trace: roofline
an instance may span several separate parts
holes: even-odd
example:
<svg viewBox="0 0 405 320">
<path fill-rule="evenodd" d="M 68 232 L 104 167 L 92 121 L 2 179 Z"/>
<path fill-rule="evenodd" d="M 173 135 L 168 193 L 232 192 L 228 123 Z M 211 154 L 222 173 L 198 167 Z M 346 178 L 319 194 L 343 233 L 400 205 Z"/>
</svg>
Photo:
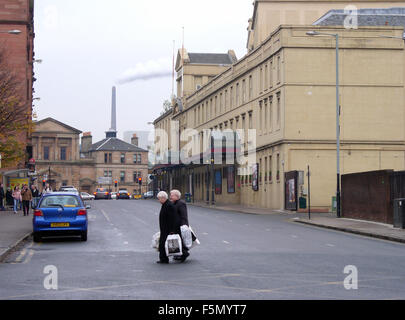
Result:
<svg viewBox="0 0 405 320">
<path fill-rule="evenodd" d="M 77 133 L 81 134 L 82 132 L 81 130 L 77 129 L 66 124 L 55 119 L 51 117 L 49 117 L 35 122 L 35 124 L 38 124 L 47 121 L 51 121 L 56 123 L 71 130 L 76 132 Z"/>
</svg>

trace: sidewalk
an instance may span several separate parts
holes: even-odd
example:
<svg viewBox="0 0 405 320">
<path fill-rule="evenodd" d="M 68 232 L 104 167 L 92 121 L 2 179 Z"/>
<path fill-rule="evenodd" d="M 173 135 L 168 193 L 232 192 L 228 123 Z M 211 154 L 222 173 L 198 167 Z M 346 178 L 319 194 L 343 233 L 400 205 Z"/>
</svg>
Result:
<svg viewBox="0 0 405 320">
<path fill-rule="evenodd" d="M 261 214 L 265 215 L 272 214 L 296 214 L 296 212 L 287 211 L 281 210 L 275 210 L 259 208 L 240 206 L 242 205 L 235 205 L 231 204 L 223 205 L 208 205 L 204 202 L 197 202 L 193 203 L 187 203 L 187 205 L 189 205 L 206 208 L 225 211 L 239 212 L 251 214 L 255 214 L 259 215 Z"/>
<path fill-rule="evenodd" d="M 202 202 L 188 204 L 199 207 L 203 207 L 218 210 L 239 212 L 251 214 L 280 214 L 290 216 L 289 220 L 298 223 L 345 232 L 371 237 L 398 242 L 405 243 L 405 229 L 394 228 L 393 225 L 384 224 L 370 221 L 357 220 L 345 218 L 336 218 L 336 214 L 328 213 L 312 213 L 310 221 L 308 218 L 308 214 L 299 212 L 280 210 L 273 210 L 267 209 L 246 207 L 239 205 L 221 205 L 217 206 L 208 205 Z"/>
<path fill-rule="evenodd" d="M 9 252 L 23 240 L 27 237 L 32 233 L 32 209 L 28 217 L 23 215 L 23 211 L 18 211 L 18 213 L 14 215 L 13 211 L 0 211 L 0 263 Z"/>
<path fill-rule="evenodd" d="M 299 223 L 335 230 L 366 236 L 397 242 L 405 243 L 405 229 L 394 228 L 392 225 L 369 221 L 357 220 L 345 218 L 337 218 L 332 214 L 329 216 L 315 217 L 311 217 L 311 221 L 307 218 L 294 218 L 293 221 Z"/>
</svg>

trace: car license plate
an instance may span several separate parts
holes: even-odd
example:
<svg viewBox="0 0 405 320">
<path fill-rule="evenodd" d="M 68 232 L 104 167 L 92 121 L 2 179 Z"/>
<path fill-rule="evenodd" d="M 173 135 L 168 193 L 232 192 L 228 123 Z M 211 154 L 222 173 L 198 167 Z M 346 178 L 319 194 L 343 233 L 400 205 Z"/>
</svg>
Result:
<svg viewBox="0 0 405 320">
<path fill-rule="evenodd" d="M 54 228 L 64 227 L 68 227 L 71 225 L 68 223 L 51 223 L 51 227 Z"/>
</svg>

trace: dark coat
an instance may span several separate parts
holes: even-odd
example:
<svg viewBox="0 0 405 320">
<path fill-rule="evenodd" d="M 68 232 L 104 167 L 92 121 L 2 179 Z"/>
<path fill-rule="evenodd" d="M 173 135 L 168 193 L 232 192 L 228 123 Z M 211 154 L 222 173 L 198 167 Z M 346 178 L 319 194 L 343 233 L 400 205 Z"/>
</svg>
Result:
<svg viewBox="0 0 405 320">
<path fill-rule="evenodd" d="M 180 226 L 185 225 L 189 226 L 188 215 L 186 203 L 182 200 L 178 200 L 173 203 L 175 208 L 175 210 L 180 219 Z"/>
<path fill-rule="evenodd" d="M 180 223 L 179 218 L 175 211 L 173 204 L 168 200 L 162 205 L 159 217 L 160 233 L 159 247 L 160 255 L 160 260 L 162 261 L 168 259 L 165 252 L 165 244 L 167 236 L 171 234 L 171 233 L 176 234 L 180 234 Z"/>
<path fill-rule="evenodd" d="M 35 198 L 39 197 L 39 190 L 38 189 L 34 189 L 33 191 L 32 189 L 32 196 Z"/>
<path fill-rule="evenodd" d="M 5 197 L 5 195 L 3 187 L 0 187 L 0 199 L 6 198 Z"/>
</svg>

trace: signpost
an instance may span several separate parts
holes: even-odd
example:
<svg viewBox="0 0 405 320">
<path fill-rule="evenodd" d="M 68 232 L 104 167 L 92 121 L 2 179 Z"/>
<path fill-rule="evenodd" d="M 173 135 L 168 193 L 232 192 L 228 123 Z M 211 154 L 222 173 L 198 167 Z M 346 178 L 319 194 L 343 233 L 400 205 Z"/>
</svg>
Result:
<svg viewBox="0 0 405 320">
<path fill-rule="evenodd" d="M 112 177 L 98 177 L 97 181 L 99 185 L 112 185 Z"/>
</svg>

